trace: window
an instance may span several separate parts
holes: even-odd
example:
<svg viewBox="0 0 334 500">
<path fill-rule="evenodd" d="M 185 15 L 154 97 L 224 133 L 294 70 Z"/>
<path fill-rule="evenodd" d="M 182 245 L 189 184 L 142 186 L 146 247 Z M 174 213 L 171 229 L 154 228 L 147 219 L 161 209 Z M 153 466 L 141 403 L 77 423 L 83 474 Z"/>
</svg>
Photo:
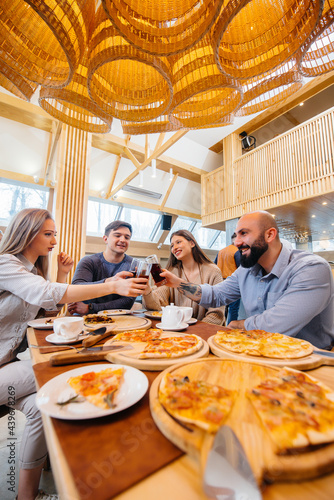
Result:
<svg viewBox="0 0 334 500">
<path fill-rule="evenodd" d="M 104 235 L 104 230 L 107 225 L 111 222 L 120 218 L 117 215 L 119 211 L 117 206 L 106 202 L 91 200 L 90 198 L 88 201 L 87 218 L 87 234 L 94 236 L 100 236 Z"/>
<path fill-rule="evenodd" d="M 138 241 L 150 241 L 150 237 L 152 233 L 152 229 L 160 218 L 161 214 L 118 206 L 106 201 L 88 199 L 87 227 L 87 234 L 94 236 L 100 236 L 104 234 L 105 227 L 111 222 L 115 220 L 122 220 L 131 224 L 133 230 L 132 239 Z"/>
<path fill-rule="evenodd" d="M 47 209 L 49 196 L 49 189 L 41 186 L 36 186 L 26 183 L 18 182 L 11 180 L 0 178 L 0 197 L 1 201 L 0 210 L 0 224 L 6 226 L 12 217 L 14 215 L 23 209 L 28 208 L 36 208 Z"/>
<path fill-rule="evenodd" d="M 332 239 L 327 240 L 313 241 L 312 244 L 313 252 L 333 251 L 334 249 L 334 240 Z"/>
<path fill-rule="evenodd" d="M 222 248 L 226 246 L 226 233 L 218 230 L 207 228 L 203 228 L 201 222 L 191 220 L 178 217 L 164 243 L 168 245 L 170 244 L 170 236 L 172 233 L 181 229 L 185 229 L 191 232 L 195 238 L 201 248 L 206 249 L 220 250 Z"/>
</svg>

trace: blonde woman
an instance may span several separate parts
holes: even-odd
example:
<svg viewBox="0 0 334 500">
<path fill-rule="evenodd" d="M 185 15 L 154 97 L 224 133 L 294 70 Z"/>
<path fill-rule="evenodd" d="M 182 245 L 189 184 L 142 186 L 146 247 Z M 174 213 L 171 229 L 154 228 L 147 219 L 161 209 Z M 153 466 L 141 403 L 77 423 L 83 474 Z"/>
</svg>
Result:
<svg viewBox="0 0 334 500">
<path fill-rule="evenodd" d="M 56 244 L 56 233 L 55 224 L 49 212 L 41 209 L 25 209 L 14 216 L 4 234 L 0 246 L 0 403 L 21 411 L 26 415 L 26 425 L 22 439 L 19 460 L 20 468 L 18 488 L 18 500 L 29 500 L 53 498 L 38 491 L 40 476 L 47 452 L 40 413 L 35 405 L 35 382 L 30 360 L 21 361 L 15 358 L 25 342 L 27 323 L 36 316 L 40 308 L 55 310 L 59 304 L 90 299 L 113 293 L 134 297 L 140 295 L 145 288 L 148 280 L 136 278 L 126 280 L 116 277 L 108 279 L 103 284 L 83 285 L 69 285 L 64 282 L 73 264 L 72 258 L 63 252 L 58 255 L 57 283 L 51 283 L 48 279 L 48 257 Z"/>
<path fill-rule="evenodd" d="M 186 281 L 193 283 L 207 283 L 213 285 L 222 281 L 222 277 L 220 269 L 204 254 L 193 235 L 188 230 L 178 230 L 171 235 L 171 253 L 168 261 L 166 267 L 170 272 Z M 220 325 L 224 323 L 224 306 L 216 308 L 212 308 L 206 309 L 194 301 L 182 294 L 176 289 L 164 285 L 154 290 L 148 285 L 143 294 L 143 300 L 145 307 L 151 310 L 159 310 L 164 306 L 173 303 L 177 306 L 191 306 L 193 309 L 193 317 L 204 322 Z"/>
</svg>

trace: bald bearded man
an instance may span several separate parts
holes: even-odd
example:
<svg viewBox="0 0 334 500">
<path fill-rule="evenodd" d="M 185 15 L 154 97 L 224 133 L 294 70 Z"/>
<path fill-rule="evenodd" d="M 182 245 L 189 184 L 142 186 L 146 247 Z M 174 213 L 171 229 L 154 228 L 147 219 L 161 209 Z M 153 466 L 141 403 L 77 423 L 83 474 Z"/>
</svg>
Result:
<svg viewBox="0 0 334 500">
<path fill-rule="evenodd" d="M 333 276 L 329 264 L 319 256 L 289 247 L 280 241 L 278 228 L 274 218 L 268 212 L 259 211 L 246 214 L 239 219 L 236 230 L 237 237 L 235 243 L 240 253 L 241 265 L 233 274 L 221 283 L 213 286 L 188 283 L 166 271 L 160 274 L 168 279 L 167 285 L 179 289 L 179 291 L 206 308 L 226 305 L 241 297 L 248 319 L 233 321 L 228 325 L 232 328 L 257 329 L 280 333 L 306 340 L 319 348 L 330 349 L 334 343 L 334 310 L 333 306 L 334 290 Z"/>
</svg>

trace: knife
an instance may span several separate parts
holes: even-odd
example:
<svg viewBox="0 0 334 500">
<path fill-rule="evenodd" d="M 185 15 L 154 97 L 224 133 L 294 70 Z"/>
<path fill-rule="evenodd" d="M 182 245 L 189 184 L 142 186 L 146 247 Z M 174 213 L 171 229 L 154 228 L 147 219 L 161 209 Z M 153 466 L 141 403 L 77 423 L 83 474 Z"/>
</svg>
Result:
<svg viewBox="0 0 334 500">
<path fill-rule="evenodd" d="M 334 352 L 323 350 L 313 350 L 313 354 L 318 354 L 324 356 L 326 356 L 330 358 L 334 358 Z"/>
<path fill-rule="evenodd" d="M 52 355 L 49 360 L 49 362 L 52 366 L 56 366 L 77 363 L 87 362 L 94 361 L 105 360 L 107 356 L 110 352 L 122 350 L 127 350 L 134 349 L 134 347 L 130 345 L 106 345 L 108 346 L 102 345 L 104 346 L 97 346 L 85 348 L 81 350 L 77 349 L 75 350 L 78 352 L 68 351 L 57 354 Z"/>
<path fill-rule="evenodd" d="M 102 340 L 114 334 L 112 330 L 116 327 L 113 325 L 112 327 L 108 326 L 109 327 L 102 327 L 95 330 L 91 332 L 88 331 L 89 337 L 82 341 L 82 345 L 87 348 L 92 346 Z"/>
<path fill-rule="evenodd" d="M 213 445 L 209 453 L 205 468 L 203 483 L 204 491 L 210 498 L 214 498 L 218 500 L 260 500 L 262 496 L 244 450 L 239 440 L 233 430 L 229 426 L 225 425 L 220 427 L 214 439 Z"/>
</svg>

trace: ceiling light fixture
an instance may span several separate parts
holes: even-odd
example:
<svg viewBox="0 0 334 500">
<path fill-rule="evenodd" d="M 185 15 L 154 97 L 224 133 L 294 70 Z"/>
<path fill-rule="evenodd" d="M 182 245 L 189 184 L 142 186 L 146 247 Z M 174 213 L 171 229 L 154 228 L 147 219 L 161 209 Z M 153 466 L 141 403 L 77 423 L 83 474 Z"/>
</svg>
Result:
<svg viewBox="0 0 334 500">
<path fill-rule="evenodd" d="M 172 181 L 173 179 L 173 168 L 171 167 L 169 171 L 169 181 Z"/>
<path fill-rule="evenodd" d="M 156 161 L 157 160 L 153 159 L 151 165 L 152 169 L 152 173 L 151 177 L 154 178 L 156 178 Z"/>
<path fill-rule="evenodd" d="M 139 173 L 139 182 L 138 186 L 141 188 L 142 188 L 144 183 L 143 178 L 143 172 L 142 169 Z"/>
</svg>

